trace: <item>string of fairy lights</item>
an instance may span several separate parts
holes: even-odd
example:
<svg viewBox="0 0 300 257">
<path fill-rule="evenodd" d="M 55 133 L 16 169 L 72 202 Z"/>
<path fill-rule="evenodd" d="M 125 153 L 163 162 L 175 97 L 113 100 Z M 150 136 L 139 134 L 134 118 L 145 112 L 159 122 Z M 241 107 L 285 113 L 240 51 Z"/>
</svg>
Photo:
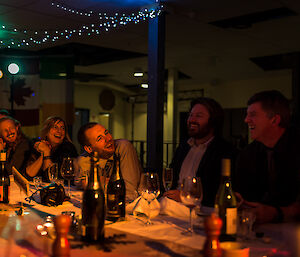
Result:
<svg viewBox="0 0 300 257">
<path fill-rule="evenodd" d="M 81 10 L 67 6 L 57 1 L 52 1 L 50 6 L 73 15 L 92 18 L 98 22 L 88 22 L 76 28 L 55 29 L 35 30 L 23 28 L 19 28 L 0 25 L 0 34 L 13 34 L 13 37 L 5 39 L 0 39 L 0 48 L 20 48 L 52 42 L 63 39 L 69 39 L 74 36 L 96 36 L 109 31 L 119 26 L 124 26 L 131 23 L 136 24 L 157 17 L 162 11 L 163 6 L 156 1 L 156 3 L 150 7 L 146 7 L 136 13 L 127 14 L 123 13 L 116 13 L 112 15 L 105 13 L 95 12 L 91 10 Z"/>
</svg>

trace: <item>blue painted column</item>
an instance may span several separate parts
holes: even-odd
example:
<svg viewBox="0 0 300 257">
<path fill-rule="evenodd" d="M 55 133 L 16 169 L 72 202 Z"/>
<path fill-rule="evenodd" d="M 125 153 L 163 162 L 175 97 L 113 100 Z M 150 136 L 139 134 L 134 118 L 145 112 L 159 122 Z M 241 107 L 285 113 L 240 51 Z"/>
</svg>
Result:
<svg viewBox="0 0 300 257">
<path fill-rule="evenodd" d="M 164 104 L 164 70 L 165 48 L 165 15 L 163 11 L 161 14 L 154 18 L 149 20 L 148 43 L 148 85 L 149 83 L 148 92 L 147 117 L 147 169 L 157 171 L 155 172 L 161 173 L 162 169 L 163 155 L 163 126 Z"/>
</svg>

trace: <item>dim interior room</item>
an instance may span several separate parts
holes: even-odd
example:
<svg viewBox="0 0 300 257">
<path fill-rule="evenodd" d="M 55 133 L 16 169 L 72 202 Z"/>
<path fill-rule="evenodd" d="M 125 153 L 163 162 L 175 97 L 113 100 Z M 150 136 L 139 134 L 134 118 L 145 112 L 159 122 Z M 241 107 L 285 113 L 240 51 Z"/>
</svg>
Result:
<svg viewBox="0 0 300 257">
<path fill-rule="evenodd" d="M 76 137 L 77 131 L 84 122 L 95 121 L 104 124 L 111 132 L 115 138 L 126 138 L 133 141 L 147 141 L 147 89 L 140 86 L 148 82 L 148 47 L 150 35 L 148 29 L 148 16 L 144 19 L 132 14 L 140 12 L 144 15 L 150 15 L 151 8 L 156 8 L 165 13 L 164 70 L 164 113 L 163 138 L 164 142 L 178 143 L 183 134 L 186 115 L 191 99 L 200 96 L 214 97 L 225 109 L 225 117 L 224 136 L 235 144 L 239 136 L 248 137 L 247 127 L 243 122 L 247 99 L 254 93 L 262 90 L 277 89 L 298 105 L 295 92 L 298 87 L 295 77 L 299 70 L 296 65 L 300 48 L 300 37 L 296 31 L 300 24 L 300 4 L 293 0 L 277 1 L 252 1 L 240 3 L 234 0 L 225 1 L 215 0 L 207 2 L 189 0 L 185 2 L 177 0 L 155 1 L 148 0 L 136 1 L 75 1 L 9 1 L 0 0 L 1 13 L 0 46 L 0 60 L 38 58 L 39 62 L 36 100 L 39 112 L 39 123 L 32 126 L 24 124 L 22 129 L 30 138 L 39 135 L 41 124 L 47 116 L 57 114 L 63 116 L 71 127 L 70 133 L 77 148 L 80 149 Z M 12 75 L 4 75 L 1 81 L 1 97 L 8 99 L 8 90 L 3 88 L 11 83 Z M 117 12 L 130 18 L 123 22 L 116 16 Z M 136 71 L 143 71 L 143 77 L 133 77 Z M 101 19 L 111 19 L 112 23 L 102 23 Z M 168 100 L 173 98 L 173 105 L 168 105 Z M 2 108 L 11 108 L 7 100 L 8 107 L 2 103 Z M 24 97 L 26 103 L 32 93 Z M 14 78 L 26 75 L 22 72 Z M 34 35 L 44 34 L 38 39 Z M 75 12 L 84 12 L 82 16 Z M 97 17 L 88 17 L 93 13 Z M 31 37 L 26 36 L 31 33 Z"/>
</svg>

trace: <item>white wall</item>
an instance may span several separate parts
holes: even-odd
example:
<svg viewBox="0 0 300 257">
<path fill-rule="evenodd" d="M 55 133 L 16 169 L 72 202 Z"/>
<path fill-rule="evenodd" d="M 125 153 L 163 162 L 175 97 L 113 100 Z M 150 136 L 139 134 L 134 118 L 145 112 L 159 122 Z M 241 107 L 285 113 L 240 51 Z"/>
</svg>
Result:
<svg viewBox="0 0 300 257">
<path fill-rule="evenodd" d="M 125 95 L 116 91 L 112 91 L 116 98 L 115 101 L 115 105 L 112 110 L 109 111 L 103 110 L 99 103 L 99 95 L 104 88 L 100 86 L 93 86 L 79 85 L 75 83 L 75 87 L 74 102 L 75 108 L 84 108 L 90 110 L 90 120 L 92 120 L 100 113 L 106 112 L 112 114 L 112 130 L 111 132 L 114 138 L 126 138 L 128 133 L 127 120 L 130 120 L 130 113 L 128 113 L 129 104 L 125 100 Z"/>
<path fill-rule="evenodd" d="M 252 95 L 260 91 L 267 90 L 278 90 L 283 93 L 289 100 L 292 96 L 292 85 L 291 76 L 280 76 L 266 79 L 257 79 L 237 81 L 232 82 L 218 85 L 210 87 L 209 92 L 209 96 L 213 98 L 219 102 L 224 108 L 238 108 L 245 107 L 248 100 Z"/>
</svg>

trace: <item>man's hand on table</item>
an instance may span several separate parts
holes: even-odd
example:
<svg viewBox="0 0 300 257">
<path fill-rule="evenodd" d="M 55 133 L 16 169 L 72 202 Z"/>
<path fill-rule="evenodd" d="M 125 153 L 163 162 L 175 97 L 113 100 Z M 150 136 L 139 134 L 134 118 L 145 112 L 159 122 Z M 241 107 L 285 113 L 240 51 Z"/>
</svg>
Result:
<svg viewBox="0 0 300 257">
<path fill-rule="evenodd" d="M 170 190 L 166 192 L 165 192 L 163 196 L 167 197 L 178 202 L 181 202 L 180 195 L 180 194 L 179 190 Z"/>
<path fill-rule="evenodd" d="M 242 207 L 251 207 L 256 216 L 256 218 L 255 222 L 259 224 L 268 223 L 270 223 L 276 220 L 278 214 L 276 208 L 272 206 L 256 202 L 251 202 L 244 200 L 243 199 L 243 203 Z"/>
</svg>

